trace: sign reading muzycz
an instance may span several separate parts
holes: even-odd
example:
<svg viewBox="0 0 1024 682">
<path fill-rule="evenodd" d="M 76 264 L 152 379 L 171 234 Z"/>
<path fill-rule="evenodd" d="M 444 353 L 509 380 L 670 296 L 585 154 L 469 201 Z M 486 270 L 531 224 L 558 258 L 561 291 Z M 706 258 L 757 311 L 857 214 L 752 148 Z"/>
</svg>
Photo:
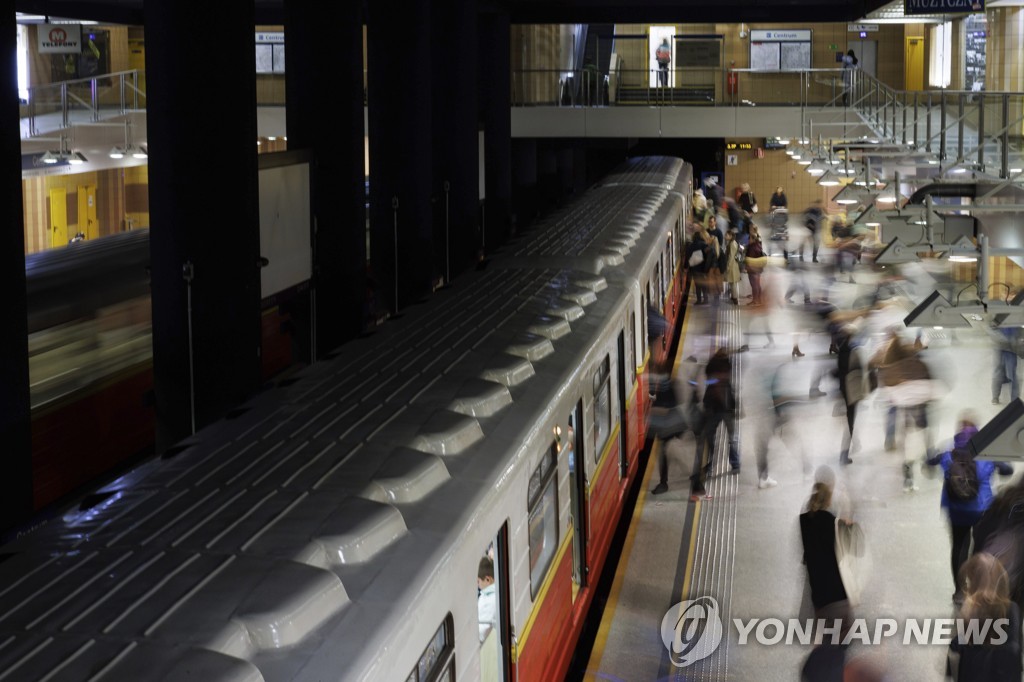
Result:
<svg viewBox="0 0 1024 682">
<path fill-rule="evenodd" d="M 972 13 L 984 11 L 984 0 L 904 0 L 904 13 L 908 15 L 956 13 Z"/>
</svg>

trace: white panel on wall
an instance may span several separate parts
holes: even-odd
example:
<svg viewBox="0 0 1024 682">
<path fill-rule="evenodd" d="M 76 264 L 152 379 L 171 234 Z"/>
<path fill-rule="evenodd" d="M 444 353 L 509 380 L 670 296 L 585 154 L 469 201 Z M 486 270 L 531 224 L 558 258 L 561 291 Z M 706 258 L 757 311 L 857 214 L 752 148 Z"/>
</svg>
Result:
<svg viewBox="0 0 1024 682">
<path fill-rule="evenodd" d="M 310 173 L 308 163 L 259 170 L 260 235 L 261 255 L 269 259 L 269 265 L 261 270 L 261 299 L 311 279 L 312 266 L 311 245 Z"/>
</svg>

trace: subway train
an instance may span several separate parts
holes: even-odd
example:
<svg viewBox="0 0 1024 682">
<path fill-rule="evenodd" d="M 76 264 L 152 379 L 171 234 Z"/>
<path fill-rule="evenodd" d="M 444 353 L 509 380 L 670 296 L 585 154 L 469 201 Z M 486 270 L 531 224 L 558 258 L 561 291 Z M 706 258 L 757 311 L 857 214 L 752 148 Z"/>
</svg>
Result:
<svg viewBox="0 0 1024 682">
<path fill-rule="evenodd" d="M 678 158 L 645 157 L 629 160 L 566 207 L 512 242 L 482 267 L 369 336 L 337 348 L 327 359 L 278 384 L 167 452 L 88 495 L 66 512 L 0 549 L 0 679 L 272 681 L 295 680 L 562 680 L 603 570 L 628 487 L 638 474 L 649 397 L 644 372 L 654 351 L 647 339 L 647 307 L 660 309 L 674 330 L 685 300 L 680 257 L 692 191 L 692 168 Z"/>
</svg>

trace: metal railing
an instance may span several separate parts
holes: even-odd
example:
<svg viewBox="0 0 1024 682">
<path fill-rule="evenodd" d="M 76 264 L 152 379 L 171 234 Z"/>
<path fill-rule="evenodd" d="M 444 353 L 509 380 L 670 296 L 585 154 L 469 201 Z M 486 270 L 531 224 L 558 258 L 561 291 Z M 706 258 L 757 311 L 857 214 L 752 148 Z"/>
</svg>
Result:
<svg viewBox="0 0 1024 682">
<path fill-rule="evenodd" d="M 71 80 L 30 88 L 28 99 L 21 102 L 21 118 L 28 121 L 27 132 L 29 136 L 40 134 L 39 120 L 43 117 L 55 119 L 60 128 L 66 128 L 74 123 L 98 121 L 105 117 L 115 116 L 145 109 L 146 95 L 144 89 L 145 75 L 143 70 L 131 70 L 84 79 Z"/>
<path fill-rule="evenodd" d="M 926 154 L 934 154 L 942 172 L 958 168 L 992 173 L 1006 179 L 1020 172 L 1012 170 L 1021 165 L 1019 155 L 1024 146 L 1024 92 L 931 90 L 927 91 L 898 91 L 867 74 L 859 74 L 853 85 L 852 105 L 883 141 L 912 148 Z"/>
<path fill-rule="evenodd" d="M 733 106 L 841 106 L 844 78 L 844 69 L 818 69 L 775 71 L 715 68 L 687 68 L 662 71 L 658 69 L 614 69 L 607 75 L 589 69 L 538 69 L 514 71 L 512 75 L 512 106 L 541 106 L 596 107 L 638 104 L 672 106 L 692 105 Z"/>
</svg>

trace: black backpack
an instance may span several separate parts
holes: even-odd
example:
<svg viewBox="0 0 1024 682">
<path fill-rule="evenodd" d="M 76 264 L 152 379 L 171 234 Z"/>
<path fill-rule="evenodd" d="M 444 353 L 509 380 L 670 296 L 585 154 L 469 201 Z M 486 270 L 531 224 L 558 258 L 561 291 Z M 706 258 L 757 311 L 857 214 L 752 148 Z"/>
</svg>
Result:
<svg viewBox="0 0 1024 682">
<path fill-rule="evenodd" d="M 964 502 L 974 500 L 979 493 L 980 485 L 977 473 L 977 465 L 968 449 L 954 449 L 951 454 L 952 460 L 947 476 L 946 482 L 947 494 L 952 500 Z"/>
</svg>

